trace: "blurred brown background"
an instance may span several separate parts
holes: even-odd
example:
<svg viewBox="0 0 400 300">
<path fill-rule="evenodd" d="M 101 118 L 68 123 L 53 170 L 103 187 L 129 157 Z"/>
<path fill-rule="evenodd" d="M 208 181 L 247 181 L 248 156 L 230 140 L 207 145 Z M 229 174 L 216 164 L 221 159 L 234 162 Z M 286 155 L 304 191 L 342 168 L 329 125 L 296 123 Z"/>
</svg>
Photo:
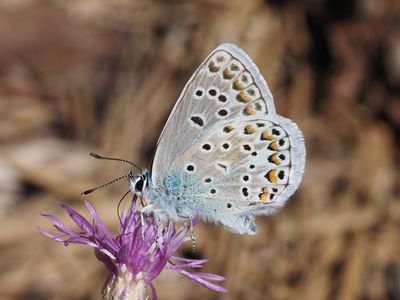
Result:
<svg viewBox="0 0 400 300">
<path fill-rule="evenodd" d="M 281 0 L 182 1 L 142 0 L 1 0 L 0 9 L 0 299 L 99 299 L 106 272 L 89 247 L 74 245 L 67 248 L 40 235 L 35 226 L 51 230 L 51 225 L 38 215 L 43 212 L 51 213 L 65 220 L 69 219 L 56 205 L 55 200 L 65 201 L 86 215 L 79 192 L 126 173 L 129 167 L 120 163 L 96 161 L 87 155 L 91 151 L 132 160 L 144 167 L 149 167 L 158 136 L 184 84 L 209 52 L 222 42 L 234 42 L 249 54 L 265 76 L 274 95 L 278 112 L 296 121 L 304 133 L 308 152 L 304 182 L 290 203 L 276 216 L 258 218 L 259 232 L 255 237 L 233 235 L 214 225 L 199 224 L 195 229 L 198 244 L 196 256 L 210 259 L 205 270 L 226 276 L 225 286 L 232 291 L 227 295 L 219 295 L 195 284 L 172 272 L 165 272 L 155 283 L 161 299 L 353 299 L 361 300 L 400 299 L 400 152 L 400 2 L 395 0 Z M 88 197 L 111 229 L 117 225 L 116 204 L 128 187 L 122 182 Z M 179 255 L 190 256 L 191 244 L 187 243 Z"/>
</svg>

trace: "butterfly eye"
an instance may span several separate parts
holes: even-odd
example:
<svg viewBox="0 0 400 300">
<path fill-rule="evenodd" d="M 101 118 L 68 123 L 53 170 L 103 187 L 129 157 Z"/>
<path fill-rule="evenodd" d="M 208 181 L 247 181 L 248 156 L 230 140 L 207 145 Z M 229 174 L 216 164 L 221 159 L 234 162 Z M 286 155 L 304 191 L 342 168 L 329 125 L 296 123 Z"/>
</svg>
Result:
<svg viewBox="0 0 400 300">
<path fill-rule="evenodd" d="M 144 179 L 140 177 L 137 181 L 135 185 L 135 189 L 137 192 L 141 192 L 143 190 L 144 184 Z"/>
</svg>

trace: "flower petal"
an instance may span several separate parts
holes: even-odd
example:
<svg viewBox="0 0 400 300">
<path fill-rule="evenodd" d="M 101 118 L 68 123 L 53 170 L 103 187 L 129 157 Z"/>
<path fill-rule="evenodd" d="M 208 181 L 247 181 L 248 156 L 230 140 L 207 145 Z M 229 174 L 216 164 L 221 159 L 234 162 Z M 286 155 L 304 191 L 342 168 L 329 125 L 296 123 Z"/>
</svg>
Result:
<svg viewBox="0 0 400 300">
<path fill-rule="evenodd" d="M 76 211 L 70 207 L 63 203 L 60 203 L 60 206 L 68 213 L 71 218 L 77 225 L 80 229 L 87 233 L 92 233 L 93 235 L 93 226 L 80 214 Z"/>
<path fill-rule="evenodd" d="M 109 239 L 113 239 L 113 237 L 99 217 L 99 216 L 93 205 L 88 201 L 85 201 L 86 208 L 87 208 L 94 221 L 95 224 L 98 228 L 104 235 L 106 237 Z"/>
<path fill-rule="evenodd" d="M 201 278 L 206 280 L 217 281 L 224 281 L 225 279 L 225 277 L 216 274 L 210 273 L 197 272 L 195 273 L 191 273 Z"/>
<path fill-rule="evenodd" d="M 192 273 L 182 270 L 178 271 L 189 279 L 194 281 L 199 284 L 211 290 L 213 290 L 217 292 L 226 293 L 230 292 L 226 289 L 220 286 L 209 282 L 196 275 L 196 273 Z"/>
<path fill-rule="evenodd" d="M 65 233 L 69 235 L 78 235 L 78 233 L 77 232 L 70 229 L 61 221 L 56 217 L 48 214 L 41 214 L 42 216 L 46 218 L 51 222 L 52 222 L 54 227 L 60 231 Z"/>
</svg>

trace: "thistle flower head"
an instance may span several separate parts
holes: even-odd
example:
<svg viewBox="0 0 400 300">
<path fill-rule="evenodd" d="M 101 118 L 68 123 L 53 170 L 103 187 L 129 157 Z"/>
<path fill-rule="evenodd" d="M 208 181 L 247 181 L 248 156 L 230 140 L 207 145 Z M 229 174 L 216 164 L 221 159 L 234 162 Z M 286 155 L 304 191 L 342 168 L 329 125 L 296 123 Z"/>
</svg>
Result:
<svg viewBox="0 0 400 300">
<path fill-rule="evenodd" d="M 191 272 L 186 269 L 201 268 L 207 260 L 181 258 L 173 255 L 183 242 L 187 240 L 187 226 L 183 226 L 177 230 L 173 221 L 168 221 L 158 224 L 153 214 L 142 215 L 136 208 L 136 196 L 127 210 L 122 211 L 117 235 L 113 236 L 100 219 L 93 205 L 89 201 L 84 202 L 93 220 L 90 222 L 75 210 L 61 203 L 61 207 L 66 211 L 79 228 L 79 231 L 72 230 L 56 217 L 48 214 L 43 214 L 54 226 L 61 233 L 57 234 L 51 234 L 39 228 L 37 229 L 51 239 L 62 242 L 67 246 L 72 243 L 88 245 L 94 249 L 97 259 L 104 263 L 110 274 L 103 291 L 104 299 L 145 299 L 146 287 L 150 288 L 153 299 L 157 299 L 155 288 L 152 281 L 165 269 L 176 271 L 193 281 L 209 289 L 219 292 L 226 293 L 226 289 L 211 282 L 225 280 L 221 276 L 209 273 Z"/>
</svg>

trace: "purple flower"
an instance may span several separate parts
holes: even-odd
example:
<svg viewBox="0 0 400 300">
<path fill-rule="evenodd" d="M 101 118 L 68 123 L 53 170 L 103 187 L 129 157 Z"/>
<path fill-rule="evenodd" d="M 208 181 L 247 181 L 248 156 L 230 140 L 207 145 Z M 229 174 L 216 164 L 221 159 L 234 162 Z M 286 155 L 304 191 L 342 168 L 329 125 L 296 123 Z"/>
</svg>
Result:
<svg viewBox="0 0 400 300">
<path fill-rule="evenodd" d="M 153 299 L 157 299 L 155 288 L 152 282 L 164 269 L 176 271 L 206 288 L 219 292 L 226 293 L 228 290 L 209 281 L 221 281 L 225 278 L 211 273 L 190 272 L 186 269 L 201 268 L 207 260 L 179 258 L 173 255 L 182 243 L 188 240 L 187 234 L 188 230 L 187 226 L 182 226 L 178 231 L 172 221 L 167 221 L 157 225 L 153 214 L 144 215 L 144 223 L 141 222 L 141 214 L 136 208 L 136 196 L 128 209 L 123 211 L 118 229 L 118 234 L 114 237 L 108 230 L 100 219 L 93 205 L 89 202 L 85 202 L 87 208 L 94 221 L 90 222 L 77 212 L 61 202 L 61 207 L 66 210 L 69 215 L 79 228 L 79 232 L 69 228 L 57 218 L 51 215 L 43 214 L 47 219 L 51 221 L 60 234 L 50 234 L 39 228 L 37 229 L 46 236 L 57 241 L 62 241 L 66 247 L 71 243 L 88 245 L 94 248 L 97 259 L 104 263 L 110 273 L 109 277 L 104 287 L 103 293 L 105 299 L 145 299 L 146 287 L 149 285 Z"/>
</svg>

